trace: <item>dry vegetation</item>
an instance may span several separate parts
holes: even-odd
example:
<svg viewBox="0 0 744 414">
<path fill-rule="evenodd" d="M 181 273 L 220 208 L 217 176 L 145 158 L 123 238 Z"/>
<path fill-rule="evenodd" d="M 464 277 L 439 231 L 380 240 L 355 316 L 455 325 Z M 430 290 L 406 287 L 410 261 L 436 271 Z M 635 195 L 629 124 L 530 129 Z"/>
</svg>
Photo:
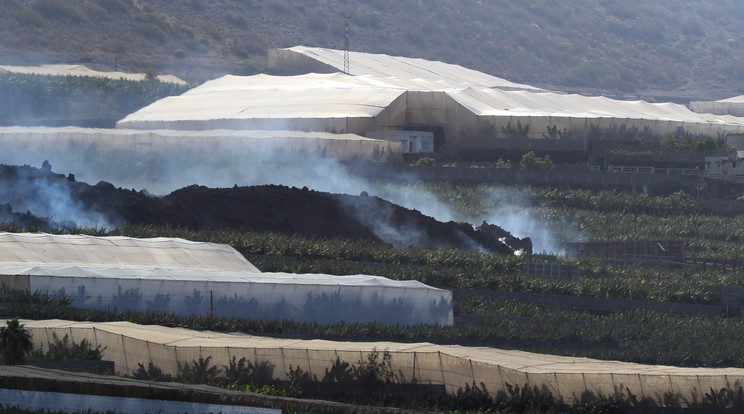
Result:
<svg viewBox="0 0 744 414">
<path fill-rule="evenodd" d="M 463 0 L 386 2 L 380 1 L 187 0 L 174 1 L 138 0 L 80 0 L 73 2 L 58 0 L 6 0 L 0 6 L 0 55 L 5 63 L 32 60 L 78 62 L 136 70 L 168 71 L 197 82 L 228 72 L 248 75 L 266 66 L 266 48 L 303 45 L 343 48 L 343 14 L 350 13 L 352 50 L 412 56 L 455 63 L 521 82 L 592 92 L 690 97 L 726 97 L 743 92 L 732 87 L 744 80 L 741 25 L 744 14 L 744 5 L 733 0 L 623 1 L 582 0 L 568 3 L 551 0 L 534 0 L 528 4 L 503 0 L 474 3 Z"/>
</svg>

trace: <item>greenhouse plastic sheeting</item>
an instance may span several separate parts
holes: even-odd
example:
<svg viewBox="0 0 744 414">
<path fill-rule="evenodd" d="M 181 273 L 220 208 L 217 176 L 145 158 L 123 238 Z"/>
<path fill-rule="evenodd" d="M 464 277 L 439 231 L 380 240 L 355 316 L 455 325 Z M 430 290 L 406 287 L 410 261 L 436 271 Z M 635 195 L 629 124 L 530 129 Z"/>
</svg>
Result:
<svg viewBox="0 0 744 414">
<path fill-rule="evenodd" d="M 375 78 L 385 78 L 388 84 L 396 83 L 407 88 L 435 83 L 441 88 L 455 88 L 474 85 L 504 89 L 533 90 L 542 90 L 529 85 L 520 84 L 457 65 L 422 59 L 349 51 L 349 74 L 359 76 L 369 75 Z M 269 50 L 268 58 L 270 67 L 286 72 L 314 71 L 319 72 L 343 72 L 345 68 L 345 51 L 325 48 L 297 46 L 289 48 Z"/>
<path fill-rule="evenodd" d="M 341 73 L 282 76 L 257 75 L 248 77 L 227 76 L 208 82 L 181 95 L 164 98 L 128 116 L 116 124 L 120 128 L 145 129 L 274 129 L 353 133 L 363 135 L 385 129 L 403 129 L 418 125 L 439 126 L 444 129 L 444 150 L 491 148 L 558 150 L 584 150 L 591 141 L 609 138 L 628 141 L 641 134 L 649 139 L 679 132 L 717 137 L 724 134 L 744 132 L 744 119 L 730 116 L 696 113 L 679 104 L 619 100 L 602 97 L 591 97 L 532 89 L 491 86 L 481 78 L 464 75 L 460 84 L 435 79 L 448 79 L 450 72 L 437 73 L 438 65 L 433 65 L 425 78 L 407 78 L 395 76 L 413 76 L 406 61 L 393 59 L 385 64 L 401 66 L 387 68 L 389 75 L 379 71 L 353 76 Z"/>
<path fill-rule="evenodd" d="M 263 273 L 172 269 L 135 269 L 131 268 L 31 266 L 0 265 L 0 278 L 26 276 L 27 282 L 14 281 L 18 288 L 27 283 L 27 290 L 69 295 L 75 307 L 175 313 L 181 315 L 208 315 L 273 319 L 288 319 L 321 323 L 346 322 L 376 322 L 405 325 L 423 323 L 453 324 L 451 292 L 430 287 L 415 281 L 393 281 L 382 277 L 365 275 L 337 276 L 312 274 Z"/>
<path fill-rule="evenodd" d="M 104 265 L 108 267 L 132 267 L 149 268 L 154 267 L 180 269 L 223 270 L 250 272 L 260 271 L 233 248 L 227 245 L 191 241 L 175 238 L 156 238 L 142 239 L 127 237 L 100 237 L 85 235 L 56 235 L 41 233 L 14 233 L 0 232 L 0 264 L 7 266 L 14 264 L 34 266 L 68 265 L 81 267 Z"/>
<path fill-rule="evenodd" d="M 684 368 L 539 354 L 491 348 L 435 345 L 429 343 L 349 342 L 268 338 L 238 334 L 193 331 L 187 329 L 137 325 L 126 322 L 99 323 L 47 320 L 43 321 L 22 321 L 31 332 L 35 345 L 47 348 L 55 337 L 62 339 L 66 334 L 71 342 L 79 343 L 86 338 L 94 347 L 102 345 L 104 360 L 114 361 L 118 373 L 131 375 L 142 364 L 146 366 L 150 361 L 166 374 L 177 375 L 179 365 L 191 364 L 200 358 L 211 357 L 210 363 L 219 368 L 229 365 L 230 360 L 245 358 L 254 364 L 267 363 L 274 379 L 286 380 L 290 365 L 321 379 L 337 358 L 352 365 L 366 360 L 369 351 L 390 352 L 393 371 L 405 382 L 444 384 L 450 393 L 468 386 L 483 384 L 491 394 L 506 390 L 508 386 L 545 388 L 558 398 L 570 403 L 588 392 L 605 395 L 628 392 L 639 400 L 649 400 L 663 406 L 670 399 L 683 406 L 695 401 L 703 401 L 706 391 L 737 388 L 744 385 L 744 368 Z"/>
<path fill-rule="evenodd" d="M 361 159 L 369 158 L 384 161 L 402 161 L 401 143 L 366 138 L 358 135 L 334 133 L 253 129 L 249 130 L 214 129 L 206 130 L 161 130 L 102 129 L 71 127 L 50 128 L 46 127 L 0 127 L 0 143 L 6 152 L 63 152 L 67 153 L 82 152 L 91 148 L 101 151 L 125 150 L 143 153 L 159 153 L 172 154 L 181 152 L 205 154 L 226 153 L 251 157 L 275 153 L 284 154 L 300 153 L 321 155 L 340 160 Z M 328 123 L 328 129 L 340 131 L 350 120 L 341 119 Z"/>
<path fill-rule="evenodd" d="M 690 103 L 690 109 L 696 112 L 723 115 L 730 115 L 740 117 L 744 116 L 744 95 L 716 101 L 694 101 Z"/>
<path fill-rule="evenodd" d="M 387 85 L 380 86 L 366 80 L 343 74 L 315 74 L 287 77 L 261 74 L 247 77 L 227 75 L 207 82 L 179 96 L 166 97 L 126 117 L 117 123 L 117 128 L 150 129 L 185 129 L 189 127 L 196 129 L 264 129 L 303 130 L 309 127 L 313 132 L 357 133 L 371 127 L 374 117 L 405 91 L 401 88 L 392 88 Z M 359 125 L 352 130 L 349 124 Z"/>
<path fill-rule="evenodd" d="M 366 275 L 336 276 L 319 274 L 262 273 L 235 250 L 225 245 L 191 242 L 180 239 L 135 239 L 124 237 L 99 237 L 72 235 L 24 234 L 0 233 L 0 282 L 3 287 L 70 296 L 75 307 L 161 312 L 183 315 L 208 315 L 321 322 L 372 322 L 408 324 L 428 323 L 453 324 L 452 292 L 431 287 L 416 281 L 394 281 L 383 277 Z"/>
</svg>

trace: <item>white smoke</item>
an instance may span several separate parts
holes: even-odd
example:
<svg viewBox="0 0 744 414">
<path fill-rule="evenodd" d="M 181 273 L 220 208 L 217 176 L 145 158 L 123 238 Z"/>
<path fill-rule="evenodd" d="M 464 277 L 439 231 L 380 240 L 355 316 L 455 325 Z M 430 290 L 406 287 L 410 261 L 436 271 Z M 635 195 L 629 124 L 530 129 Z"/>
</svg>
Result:
<svg viewBox="0 0 744 414">
<path fill-rule="evenodd" d="M 477 226 L 483 221 L 500 226 L 518 237 L 531 237 L 535 252 L 562 253 L 554 233 L 533 207 L 528 195 L 499 188 L 490 188 L 481 195 L 483 204 L 492 207 L 487 213 L 471 216 L 458 212 L 454 200 L 442 199 L 434 194 L 413 175 L 396 177 L 395 182 L 371 181 L 353 174 L 342 163 L 330 158 L 302 152 L 288 152 L 283 148 L 270 147 L 248 154 L 218 152 L 212 153 L 195 153 L 187 149 L 174 151 L 168 154 L 158 153 L 142 154 L 129 151 L 105 152 L 89 148 L 69 146 L 63 151 L 52 148 L 33 150 L 26 147 L 3 145 L 0 149 L 0 163 L 12 164 L 25 163 L 38 166 L 48 158 L 56 172 L 73 173 L 78 180 L 91 184 L 106 181 L 123 188 L 144 189 L 153 194 L 164 195 L 188 185 L 197 184 L 213 188 L 273 184 L 341 194 L 359 195 L 363 191 L 444 222 L 451 221 L 468 222 Z M 35 193 L 44 194 L 36 201 L 29 200 L 21 207 L 12 206 L 15 211 L 26 208 L 36 216 L 73 220 L 80 226 L 110 227 L 113 220 L 101 214 L 88 212 L 61 186 L 35 189 Z M 367 212 L 361 217 L 380 238 L 400 246 L 413 245 L 423 234 L 409 226 L 391 226 L 385 211 Z"/>
<path fill-rule="evenodd" d="M 2 185 L 4 194 L 4 202 L 10 205 L 12 212 L 20 214 L 30 213 L 38 218 L 45 219 L 54 225 L 66 227 L 92 227 L 105 228 L 112 227 L 110 218 L 105 214 L 85 208 L 82 201 L 72 193 L 69 186 L 71 182 L 62 177 L 48 176 L 46 172 L 23 167 L 3 167 Z"/>
</svg>

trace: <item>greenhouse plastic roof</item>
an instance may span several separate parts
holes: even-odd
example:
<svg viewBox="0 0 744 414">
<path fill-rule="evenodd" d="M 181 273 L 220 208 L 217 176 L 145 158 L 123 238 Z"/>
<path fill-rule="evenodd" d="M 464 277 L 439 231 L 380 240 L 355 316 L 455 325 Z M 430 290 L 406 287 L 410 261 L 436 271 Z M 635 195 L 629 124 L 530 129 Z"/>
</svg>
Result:
<svg viewBox="0 0 744 414">
<path fill-rule="evenodd" d="M 181 95 L 162 99 L 128 116 L 117 123 L 118 128 L 145 127 L 149 124 L 162 125 L 175 129 L 192 121 L 207 122 L 215 127 L 226 125 L 229 120 L 262 119 L 272 120 L 273 129 L 293 129 L 293 120 L 300 118 L 316 119 L 339 118 L 345 119 L 362 118 L 372 119 L 392 105 L 395 100 L 407 91 L 426 91 L 434 93 L 423 98 L 421 105 L 434 107 L 441 99 L 441 94 L 447 95 L 469 112 L 480 117 L 549 117 L 583 119 L 608 118 L 622 120 L 654 120 L 698 124 L 743 125 L 744 118 L 696 113 L 682 105 L 670 103 L 651 103 L 644 101 L 627 101 L 552 92 L 519 90 L 503 90 L 480 86 L 470 86 L 458 88 L 444 87 L 436 82 L 422 81 L 405 84 L 398 79 L 384 79 L 374 75 L 350 76 L 342 73 L 326 74 L 313 74 L 290 76 L 257 75 L 248 77 L 227 76 L 208 82 Z M 449 122 L 442 111 L 438 119 L 427 121 L 442 124 Z"/>
<path fill-rule="evenodd" d="M 161 238 L 139 239 L 127 237 L 98 237 L 83 235 L 55 235 L 39 233 L 0 233 L 0 262 L 3 266 L 24 265 L 29 268 L 49 266 L 87 268 L 109 267 L 110 272 L 113 267 L 130 268 L 187 269 L 194 270 L 214 270 L 257 273 L 261 272 L 231 246 L 210 243 L 194 242 L 176 238 Z"/>
<path fill-rule="evenodd" d="M 286 129 L 281 120 L 287 118 L 329 118 L 374 117 L 405 91 L 399 88 L 391 88 L 387 85 L 376 85 L 372 82 L 337 73 L 333 74 L 313 74 L 287 77 L 262 74 L 246 77 L 228 75 L 205 83 L 178 96 L 166 97 L 126 117 L 117 123 L 117 127 L 126 127 L 129 122 L 198 120 L 249 119 L 256 118 L 267 119 L 277 119 L 275 129 Z"/>
<path fill-rule="evenodd" d="M 392 83 L 404 84 L 408 87 L 421 83 L 430 83 L 437 84 L 439 88 L 460 88 L 472 85 L 504 89 L 542 90 L 529 85 L 519 84 L 458 65 L 415 58 L 356 52 L 349 51 L 349 74 L 358 76 L 363 75 L 370 75 L 374 77 L 387 79 Z M 289 48 L 273 50 L 269 53 L 284 54 L 291 60 L 291 54 L 298 54 L 315 60 L 336 68 L 340 72 L 344 72 L 344 50 L 299 46 Z"/>
<path fill-rule="evenodd" d="M 733 97 L 725 99 L 723 99 L 715 102 L 723 102 L 740 103 L 744 103 L 744 95 L 741 95 Z"/>
<path fill-rule="evenodd" d="M 195 269 L 178 269 L 154 267 L 150 268 L 98 266 L 31 265 L 4 264 L 0 263 L 0 275 L 13 275 L 104 278 L 119 279 L 138 279 L 215 282 L 290 285 L 390 287 L 412 289 L 423 289 L 443 292 L 443 289 L 433 288 L 415 280 L 397 281 L 378 276 L 366 275 L 332 276 L 323 274 L 303 274 L 249 271 L 238 271 Z"/>
<path fill-rule="evenodd" d="M 37 66 L 22 66 L 0 65 L 0 73 L 16 73 L 46 75 L 59 76 L 81 76 L 102 77 L 116 79 L 124 79 L 138 81 L 147 79 L 147 75 L 143 73 L 128 73 L 115 71 L 107 72 L 93 70 L 83 65 L 75 64 L 48 64 Z M 161 81 L 185 85 L 188 83 L 173 75 L 157 75 L 156 78 Z"/>
<path fill-rule="evenodd" d="M 596 118 L 643 119 L 699 123 L 719 123 L 744 124 L 744 118 L 695 113 L 683 105 L 671 103 L 650 103 L 642 100 L 630 101 L 616 100 L 604 97 L 591 97 L 575 94 L 563 94 L 552 92 L 507 91 L 493 89 L 472 87 L 459 90 L 447 91 L 448 95 L 475 114 L 482 116 L 516 116 Z"/>
<path fill-rule="evenodd" d="M 74 306 L 84 308 L 163 312 L 186 316 L 207 313 L 224 317 L 244 316 L 248 312 L 258 318 L 275 319 L 288 319 L 326 323 L 375 321 L 381 323 L 404 324 L 432 323 L 453 324 L 452 292 L 431 287 L 417 281 L 397 281 L 378 276 L 364 275 L 343 276 L 320 274 L 262 273 L 229 246 L 167 238 L 135 239 L 122 237 L 61 236 L 57 235 L 0 233 L 0 284 L 5 288 L 68 294 Z M 209 301 L 200 301 L 202 292 L 208 293 Z"/>
</svg>

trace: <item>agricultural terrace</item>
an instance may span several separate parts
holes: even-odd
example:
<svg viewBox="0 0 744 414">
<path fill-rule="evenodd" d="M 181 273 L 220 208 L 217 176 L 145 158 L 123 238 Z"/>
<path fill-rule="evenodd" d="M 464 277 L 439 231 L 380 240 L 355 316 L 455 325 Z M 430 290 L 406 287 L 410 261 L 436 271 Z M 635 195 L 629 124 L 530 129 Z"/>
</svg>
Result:
<svg viewBox="0 0 744 414">
<path fill-rule="evenodd" d="M 126 320 L 138 323 L 270 335 L 297 335 L 307 338 L 365 340 L 422 341 L 445 344 L 486 345 L 564 355 L 677 366 L 744 367 L 744 322 L 739 318 L 639 311 L 599 313 L 570 308 L 488 299 L 479 296 L 455 298 L 455 326 L 423 325 L 404 327 L 377 324 L 323 324 L 241 318 L 187 317 L 74 309 L 62 302 L 50 307 L 48 300 L 35 296 L 20 301 L 12 294 L 4 293 L 1 312 L 23 318 L 104 321 Z M 579 263 L 581 278 L 555 279 L 526 276 L 524 269 L 526 258 L 461 251 L 399 250 L 352 240 L 308 238 L 271 233 L 197 232 L 182 229 L 126 226 L 114 229 L 82 229 L 89 234 L 140 237 L 171 237 L 230 244 L 263 271 L 344 274 L 374 274 L 394 279 L 414 279 L 442 289 L 469 288 L 493 290 L 693 304 L 719 304 L 720 286 L 744 286 L 744 276 L 738 272 L 692 266 L 680 267 L 617 267 L 598 259 L 558 259 L 564 263 Z M 728 259 L 744 258 L 742 217 L 721 217 L 702 214 L 698 203 L 681 193 L 666 197 L 649 197 L 638 194 L 574 190 L 499 188 L 432 184 L 425 187 L 442 200 L 454 200 L 451 208 L 464 218 L 479 219 L 490 212 L 505 208 L 550 231 L 559 247 L 565 241 L 589 240 L 678 239 L 685 242 L 688 256 Z M 4 226 L 4 231 L 18 230 L 12 226 Z M 508 200 L 524 200 L 516 205 Z"/>
</svg>

